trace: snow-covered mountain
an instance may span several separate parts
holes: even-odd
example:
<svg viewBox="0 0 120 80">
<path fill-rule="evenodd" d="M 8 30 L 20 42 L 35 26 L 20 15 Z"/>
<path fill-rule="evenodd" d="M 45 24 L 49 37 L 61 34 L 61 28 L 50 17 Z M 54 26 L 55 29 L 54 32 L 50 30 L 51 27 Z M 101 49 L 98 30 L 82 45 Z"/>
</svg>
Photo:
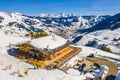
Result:
<svg viewBox="0 0 120 80">
<path fill-rule="evenodd" d="M 74 31 L 78 29 L 83 29 L 90 28 L 100 22 L 106 19 L 107 18 L 111 17 L 107 15 L 105 16 L 76 16 L 72 14 L 60 14 L 56 15 L 46 14 L 40 14 L 40 16 L 31 16 L 23 15 L 19 13 L 12 13 L 4 12 L 0 12 L 0 29 L 6 33 L 16 34 L 20 34 L 23 35 L 30 32 L 35 32 L 48 31 L 48 32 L 50 31 L 55 32 L 55 31 L 59 34 L 61 34 L 61 31 L 66 31 L 68 29 L 72 31 Z"/>
<path fill-rule="evenodd" d="M 23 35 L 30 32 L 39 32 L 43 31 L 48 32 L 53 32 L 67 38 L 72 40 L 76 38 L 75 44 L 71 45 L 73 46 L 80 47 L 82 50 L 79 54 L 71 59 L 68 63 L 72 64 L 72 66 L 75 59 L 77 60 L 82 58 L 80 57 L 85 57 L 91 54 L 93 54 L 98 57 L 100 57 L 105 60 L 106 59 L 110 61 L 115 63 L 115 67 L 117 62 L 118 64 L 119 62 L 120 56 L 118 55 L 102 51 L 98 49 L 97 49 L 100 45 L 104 44 L 111 48 L 113 52 L 120 53 L 120 28 L 119 24 L 120 20 L 119 18 L 119 14 L 116 15 L 111 17 L 109 16 L 76 16 L 72 14 L 62 14 L 54 15 L 46 14 L 42 14 L 39 16 L 31 16 L 23 15 L 19 13 L 12 13 L 0 12 L 0 74 L 1 72 L 0 78 L 3 80 L 28 80 L 32 79 L 33 80 L 38 80 L 36 79 L 43 80 L 84 80 L 88 77 L 90 77 L 90 75 L 80 75 L 80 72 L 77 70 L 67 71 L 67 74 L 62 71 L 58 69 L 47 71 L 49 70 L 39 69 L 34 70 L 32 65 L 25 63 L 22 61 L 14 57 L 9 55 L 7 51 L 10 47 L 8 46 L 13 43 L 17 43 L 23 41 L 30 40 L 30 38 L 28 38 L 17 36 L 13 36 L 16 34 L 19 35 Z M 23 74 L 24 70 L 28 69 L 28 76 L 25 77 L 21 77 L 18 75 Z M 83 46 L 93 41 L 96 41 L 94 45 L 90 47 Z M 12 64 L 12 69 L 8 70 L 5 68 Z M 84 33 L 88 32 L 88 34 L 82 34 L 81 36 L 81 31 Z M 14 34 L 14 35 L 6 35 L 8 34 Z M 91 47 L 96 47 L 94 48 Z"/>
<path fill-rule="evenodd" d="M 102 21 L 90 28 L 85 29 L 79 32 L 85 33 L 83 32 L 86 32 L 88 33 L 100 30 L 102 30 L 106 29 L 113 30 L 120 28 L 120 13 L 117 14 L 105 19 L 105 20 Z"/>
<path fill-rule="evenodd" d="M 105 19 L 106 20 L 104 20 L 89 28 L 84 29 L 80 30 L 78 30 L 77 29 L 76 34 L 83 34 L 83 33 L 86 35 L 79 36 L 73 41 L 78 43 L 75 44 L 88 45 L 92 47 L 99 48 L 102 46 L 100 45 L 107 45 L 105 46 L 109 48 L 113 51 L 112 52 L 120 54 L 120 13 L 119 13 L 115 15 Z"/>
<path fill-rule="evenodd" d="M 40 24 L 39 20 L 36 19 L 32 17 L 25 16 L 19 13 L 10 13 L 0 12 L 0 29 L 7 33 L 11 33 L 12 35 L 12 33 L 19 34 L 20 32 L 21 35 L 30 31 L 37 31 L 35 30 L 39 31 L 39 29 L 36 29 L 36 27 L 39 22 Z M 36 26 L 32 26 L 35 25 L 36 25 Z"/>
<path fill-rule="evenodd" d="M 120 28 L 113 30 L 111 30 L 107 29 L 95 31 L 85 35 L 79 40 L 75 43 L 79 45 L 84 45 L 93 47 L 98 48 L 99 48 L 99 50 L 102 45 L 106 45 L 106 47 L 108 47 L 113 51 L 111 52 L 120 54 Z"/>
<path fill-rule="evenodd" d="M 120 36 L 119 32 L 120 24 L 120 14 L 117 14 L 113 16 L 106 15 L 100 16 L 95 15 L 87 16 L 77 16 L 73 14 L 59 14 L 55 15 L 49 14 L 41 14 L 38 16 L 30 16 L 24 15 L 20 13 L 16 13 L 0 12 L 0 30 L 1 30 L 7 34 L 11 34 L 23 36 L 28 33 L 33 32 L 40 32 L 44 31 L 48 33 L 48 34 L 52 32 L 53 33 L 57 34 L 67 39 L 72 40 L 81 35 L 81 33 L 90 33 L 85 35 L 84 36 L 82 40 L 81 38 L 81 41 L 77 42 L 83 45 L 87 44 L 90 40 L 92 41 L 88 36 L 87 39 L 85 37 L 92 34 L 92 36 L 95 37 L 91 39 L 95 40 L 95 38 L 100 37 L 100 39 L 96 41 L 101 43 L 100 40 L 104 41 L 105 40 L 111 42 L 108 44 L 114 44 L 115 48 L 116 46 L 119 47 L 120 45 L 120 39 L 119 41 Z M 106 34 L 108 35 L 103 35 Z M 83 41 L 86 40 L 88 41 Z M 104 44 L 106 44 L 105 42 Z M 108 30 L 105 30 L 106 29 Z M 115 41 L 116 40 L 118 41 Z"/>
<path fill-rule="evenodd" d="M 88 34 L 84 35 L 82 39 L 77 42 L 77 44 L 86 45 L 93 43 L 95 44 L 91 46 L 94 47 L 98 48 L 102 45 L 104 44 L 105 45 L 111 49 L 112 51 L 112 52 L 120 54 L 120 13 L 119 13 L 102 21 L 90 28 L 84 29 L 85 30 L 80 30 L 78 31 L 79 35 L 81 31 L 81 33 L 86 33 Z"/>
</svg>

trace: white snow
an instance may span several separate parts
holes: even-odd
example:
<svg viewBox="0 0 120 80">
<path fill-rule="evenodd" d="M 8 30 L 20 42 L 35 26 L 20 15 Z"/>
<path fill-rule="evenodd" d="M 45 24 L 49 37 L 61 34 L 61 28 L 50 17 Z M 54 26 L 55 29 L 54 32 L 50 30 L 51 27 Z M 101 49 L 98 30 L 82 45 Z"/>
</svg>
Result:
<svg viewBox="0 0 120 80">
<path fill-rule="evenodd" d="M 95 56 L 101 57 L 108 60 L 115 62 L 120 62 L 112 59 L 118 59 L 119 61 L 120 57 L 119 55 L 118 55 L 107 52 L 94 48 L 90 47 L 83 46 L 79 45 L 74 45 L 83 49 L 82 50 L 80 53 L 81 56 L 79 57 L 83 56 L 87 56 L 91 54 L 95 54 Z"/>
<path fill-rule="evenodd" d="M 83 80 L 87 77 L 91 75 L 79 75 L 79 71 L 71 69 L 66 72 L 68 73 L 64 73 L 63 71 L 57 69 L 48 71 L 49 70 L 41 69 L 33 69 L 33 66 L 21 60 L 9 55 L 7 52 L 8 46 L 11 43 L 17 43 L 22 41 L 29 40 L 29 39 L 13 36 L 3 34 L 5 33 L 0 32 L 0 79 L 3 80 Z M 81 48 L 82 48 L 82 50 L 79 54 L 79 55 L 70 60 L 69 62 L 72 66 L 72 63 L 74 63 L 74 60 L 80 58 L 82 57 L 80 56 L 84 56 L 84 57 L 92 53 L 96 54 L 98 56 L 106 56 L 102 58 L 108 57 L 113 58 L 120 59 L 120 56 L 108 53 L 94 48 L 77 45 L 73 45 Z M 46 46 L 42 46 L 45 47 L 47 46 L 46 42 L 47 43 L 49 43 L 51 49 L 52 49 L 61 45 L 65 44 L 66 42 L 66 40 L 58 36 L 55 36 L 55 41 L 50 39 L 54 39 L 53 38 L 52 36 L 47 36 L 49 37 L 44 37 L 41 42 L 42 42 L 41 44 L 44 45 L 45 43 Z M 20 72 L 21 74 L 24 69 L 28 69 L 29 70 L 28 72 L 28 76 L 24 77 L 18 77 L 18 74 L 14 75 L 9 75 L 14 71 L 20 70 Z M 10 70 L 4 70 L 6 66 L 10 65 L 10 64 L 12 65 L 12 69 Z M 36 42 L 37 44 L 39 43 L 37 42 Z M 44 43 L 44 44 L 43 44 L 42 43 Z"/>
<path fill-rule="evenodd" d="M 3 63 L 3 65 L 0 65 L 0 74 L 1 72 L 0 79 L 3 80 L 83 80 L 85 77 L 84 76 L 76 75 L 67 74 L 61 71 L 56 69 L 54 70 L 50 70 L 50 71 L 43 69 L 39 69 L 37 70 L 33 69 L 33 66 L 24 62 L 21 61 L 21 60 L 14 58 L 14 57 L 7 54 L 0 54 L 0 61 L 4 62 Z M 18 77 L 17 73 L 15 76 L 11 75 L 10 74 L 14 71 L 20 70 L 21 73 L 23 69 L 29 69 L 29 71 L 28 76 L 24 77 Z M 12 70 L 3 70 L 5 67 L 6 66 L 10 65 L 11 63 L 12 65 Z"/>
<path fill-rule="evenodd" d="M 84 36 L 83 37 L 80 41 L 79 41 L 75 44 L 81 45 L 85 45 L 90 41 L 97 41 L 98 45 L 100 45 L 104 44 L 109 45 L 106 47 L 109 47 L 112 51 L 116 53 L 120 53 L 120 47 L 115 47 L 117 46 L 115 45 L 120 43 L 120 39 L 119 41 L 112 41 L 115 39 L 113 38 L 118 39 L 120 36 L 120 28 L 117 29 L 113 31 L 106 29 L 108 30 L 101 30 L 90 33 Z"/>
<path fill-rule="evenodd" d="M 27 41 L 31 39 L 27 38 L 19 37 L 15 36 L 11 36 L 7 35 L 2 32 L 0 32 L 0 47 L 10 46 L 8 45 L 11 44 L 15 44 L 22 41 Z"/>
<path fill-rule="evenodd" d="M 46 48 L 49 49 L 54 49 L 63 45 L 67 42 L 67 40 L 59 36 L 55 35 L 53 36 L 48 36 L 36 39 L 32 40 L 30 43 L 35 46 L 42 49 Z"/>
</svg>

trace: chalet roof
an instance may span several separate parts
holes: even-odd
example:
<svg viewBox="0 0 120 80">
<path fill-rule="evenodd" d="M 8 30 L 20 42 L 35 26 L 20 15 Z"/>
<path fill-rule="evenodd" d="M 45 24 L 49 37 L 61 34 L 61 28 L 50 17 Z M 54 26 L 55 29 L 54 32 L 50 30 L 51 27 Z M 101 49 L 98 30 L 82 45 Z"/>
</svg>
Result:
<svg viewBox="0 0 120 80">
<path fill-rule="evenodd" d="M 55 35 L 52 35 L 48 36 L 36 39 L 31 40 L 30 44 L 31 44 L 36 47 L 42 49 L 54 49 L 63 45 L 67 43 L 67 40 L 59 36 Z"/>
</svg>

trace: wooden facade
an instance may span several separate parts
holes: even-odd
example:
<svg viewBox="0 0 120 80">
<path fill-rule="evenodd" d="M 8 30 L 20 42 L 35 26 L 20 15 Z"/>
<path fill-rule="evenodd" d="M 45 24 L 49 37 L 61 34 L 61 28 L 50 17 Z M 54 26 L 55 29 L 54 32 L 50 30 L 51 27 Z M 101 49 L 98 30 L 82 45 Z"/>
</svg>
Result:
<svg viewBox="0 0 120 80">
<path fill-rule="evenodd" d="M 29 63 L 33 63 L 38 65 L 43 68 L 44 68 L 49 65 L 51 66 L 51 62 L 54 66 L 54 64 L 56 65 L 57 63 L 57 67 L 60 67 L 61 66 L 67 61 L 73 57 L 81 51 L 81 48 L 69 46 L 70 45 L 65 46 L 58 50 L 54 52 L 49 54 L 49 53 L 42 50 L 34 46 L 28 42 L 24 43 L 17 45 L 19 51 L 19 55 L 25 57 L 25 58 Z"/>
<path fill-rule="evenodd" d="M 19 49 L 20 52 L 24 54 L 26 54 L 39 59 L 49 59 L 49 55 L 45 52 L 44 52 L 36 47 L 32 45 L 29 43 L 26 43 L 18 45 Z"/>
</svg>

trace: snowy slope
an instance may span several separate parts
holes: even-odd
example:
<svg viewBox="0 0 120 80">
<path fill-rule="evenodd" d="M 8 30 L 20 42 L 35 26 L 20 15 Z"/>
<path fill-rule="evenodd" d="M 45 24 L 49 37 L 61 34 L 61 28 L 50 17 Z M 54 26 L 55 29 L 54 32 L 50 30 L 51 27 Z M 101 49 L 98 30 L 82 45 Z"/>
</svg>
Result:
<svg viewBox="0 0 120 80">
<path fill-rule="evenodd" d="M 3 36 L 3 38 L 0 38 L 0 43 L 6 43 L 5 45 L 3 44 L 0 47 L 2 47 L 0 51 L 3 51 L 1 52 L 0 53 L 0 79 L 3 80 L 83 80 L 87 77 L 84 75 L 79 75 L 79 72 L 74 70 L 69 70 L 68 73 L 64 73 L 63 71 L 57 69 L 48 71 L 48 70 L 41 69 L 37 70 L 33 69 L 33 66 L 22 61 L 14 57 L 9 55 L 6 50 L 7 50 L 9 43 L 9 42 L 13 42 L 14 39 L 14 43 L 20 42 L 17 40 L 23 41 L 27 40 L 26 39 L 19 37 L 15 37 L 17 36 L 12 37 L 1 32 L 0 35 L 1 36 Z M 78 54 L 80 55 L 73 57 L 76 58 L 81 58 L 81 56 L 85 56 L 83 57 L 90 55 L 88 54 L 94 53 L 96 56 L 105 58 L 109 60 L 113 61 L 115 60 L 111 60 L 111 58 L 120 59 L 120 56 L 113 54 L 108 53 L 94 48 L 88 47 L 77 45 L 72 45 L 75 46 L 82 48 L 82 51 Z M 28 76 L 24 77 L 18 77 L 18 76 L 17 72 L 15 75 L 10 75 L 14 72 L 19 70 L 21 74 L 24 70 L 24 69 L 28 69 L 29 71 Z M 10 70 L 5 70 L 5 67 L 11 64 L 12 65 L 12 69 Z M 68 62 L 70 63 L 74 62 L 73 61 L 73 59 Z M 7 41 L 4 41 L 4 39 L 7 39 Z M 97 55 L 96 53 L 97 51 Z"/>
<path fill-rule="evenodd" d="M 107 45 L 105 46 L 111 49 L 113 53 L 120 54 L 120 13 L 117 14 L 112 16 L 102 21 L 95 25 L 90 28 L 84 29 L 82 30 L 78 30 L 77 34 L 81 34 L 82 33 L 86 35 L 82 35 L 83 37 L 82 39 L 77 42 L 77 44 L 85 45 L 89 45 L 89 47 L 92 43 L 92 47 L 99 48 L 100 48 L 100 46 L 104 45 L 102 44 Z"/>
<path fill-rule="evenodd" d="M 19 37 L 15 36 L 7 35 L 2 32 L 0 32 L 0 47 L 10 46 L 8 45 L 11 44 L 15 44 L 21 41 L 27 41 L 31 39 L 27 38 Z"/>
<path fill-rule="evenodd" d="M 22 36 L 30 32 L 39 32 L 43 31 L 48 32 L 53 32 L 62 36 L 66 35 L 67 37 L 67 39 L 71 39 L 71 40 L 79 35 L 80 35 L 79 30 L 86 29 L 90 28 L 105 19 L 106 19 L 106 16 L 76 16 L 71 14 L 71 15 L 60 14 L 58 15 L 42 14 L 39 16 L 31 16 L 23 15 L 19 13 L 12 13 L 0 12 L 0 70 L 1 76 L 0 74 L 0 79 L 5 80 L 81 80 L 85 79 L 85 76 L 81 75 L 82 76 L 78 75 L 79 73 L 78 71 L 74 71 L 72 70 L 67 72 L 70 74 L 67 74 L 58 69 L 50 71 L 44 70 L 43 69 L 37 70 L 31 69 L 34 67 L 33 66 L 23 62 L 7 54 L 7 50 L 10 43 L 15 44 L 22 41 L 27 41 L 31 39 L 16 36 L 16 35 L 20 35 Z M 116 59 L 120 60 L 120 56 L 118 55 L 112 54 L 96 49 L 99 45 L 105 44 L 112 49 L 113 52 L 118 53 L 120 52 L 120 28 L 117 27 L 115 30 L 107 29 L 100 30 L 84 35 L 83 38 L 74 45 L 75 46 L 82 48 L 82 50 L 78 56 L 74 57 L 75 58 L 71 60 L 68 62 L 72 65 L 74 59 L 79 58 L 87 56 L 92 53 L 99 57 L 105 58 L 111 61 L 116 62 L 117 62 Z M 25 77 L 27 78 L 22 78 L 17 76 L 13 76 L 9 74 L 18 69 L 21 71 L 26 68 L 29 68 L 29 76 Z M 93 41 L 93 40 L 97 41 L 97 45 L 95 46 L 96 48 L 81 46 L 79 45 L 84 45 L 88 43 L 89 41 Z M 5 66 L 9 65 L 12 64 L 12 70 L 2 70 L 6 67 Z M 115 19 L 113 23 L 117 24 L 116 23 L 116 21 L 119 21 L 119 19 L 116 20 Z M 114 24 L 110 24 L 112 28 L 114 27 Z M 8 34 L 14 34 L 12 35 L 6 35 Z M 62 42 L 66 42 L 64 39 Z M 75 73 L 78 73 L 77 75 L 73 74 Z M 46 46 L 42 46 L 42 47 L 46 47 L 47 45 Z M 56 43 L 54 46 L 56 47 Z M 43 42 L 47 43 L 44 41 L 43 41 Z M 4 33 L 5 31 L 5 35 Z"/>
<path fill-rule="evenodd" d="M 94 46 L 91 47 L 95 47 L 98 48 L 100 45 L 104 44 L 108 45 L 106 46 L 109 47 L 112 51 L 116 53 L 120 53 L 120 45 L 119 47 L 120 43 L 120 39 L 119 41 L 120 35 L 120 28 L 119 28 L 115 30 L 107 30 L 109 29 L 97 31 L 84 35 L 82 39 L 77 42 L 76 44 L 85 45 L 89 43 L 91 41 L 95 41 L 98 43 Z"/>
<path fill-rule="evenodd" d="M 14 13 L 0 12 L 0 29 L 6 33 L 7 34 L 16 34 L 20 35 L 18 34 L 23 35 L 29 32 L 30 31 L 34 31 L 35 27 L 31 26 L 34 24 L 36 24 L 36 26 L 37 26 L 36 22 L 37 23 L 40 21 L 34 18 L 30 18 L 27 16 L 25 16 L 19 13 Z"/>
<path fill-rule="evenodd" d="M 114 59 L 118 59 L 119 60 L 120 58 L 120 56 L 118 55 L 117 55 L 103 51 L 95 48 L 89 47 L 79 45 L 76 47 L 81 47 L 82 49 L 83 50 L 79 53 L 82 54 L 80 55 L 87 56 L 91 54 L 95 54 L 95 56 L 101 57 L 107 59 L 111 61 L 114 61 L 116 62 L 115 60 L 113 60 Z M 118 62 L 119 62 L 118 60 L 117 63 Z M 114 58 L 112 59 L 111 58 L 112 58 Z"/>
</svg>

